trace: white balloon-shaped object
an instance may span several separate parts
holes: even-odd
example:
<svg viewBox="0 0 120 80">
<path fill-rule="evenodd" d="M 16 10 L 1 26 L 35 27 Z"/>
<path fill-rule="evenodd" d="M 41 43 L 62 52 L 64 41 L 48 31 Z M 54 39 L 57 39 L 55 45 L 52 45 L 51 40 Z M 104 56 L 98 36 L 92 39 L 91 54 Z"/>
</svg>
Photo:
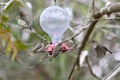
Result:
<svg viewBox="0 0 120 80">
<path fill-rule="evenodd" d="M 66 31 L 70 24 L 70 18 L 67 12 L 62 8 L 58 6 L 51 6 L 47 8 L 41 13 L 40 20 L 40 24 L 42 29 L 47 33 L 48 33 L 48 34 L 51 38 L 52 39 L 52 43 L 56 43 L 60 42 L 64 32 Z"/>
</svg>

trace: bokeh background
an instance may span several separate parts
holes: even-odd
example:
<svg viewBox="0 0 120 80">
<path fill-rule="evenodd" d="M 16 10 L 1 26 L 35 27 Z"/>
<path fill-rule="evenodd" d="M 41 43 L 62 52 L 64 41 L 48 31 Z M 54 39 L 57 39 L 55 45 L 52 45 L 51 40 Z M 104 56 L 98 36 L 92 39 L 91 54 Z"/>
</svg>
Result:
<svg viewBox="0 0 120 80">
<path fill-rule="evenodd" d="M 72 68 L 75 58 L 77 55 L 78 49 L 84 36 L 84 31 L 78 35 L 78 36 L 73 39 L 66 42 L 66 44 L 67 42 L 72 49 L 73 47 L 73 50 L 59 55 L 51 61 L 49 61 L 49 60 L 51 56 L 48 56 L 43 62 L 42 60 L 47 53 L 42 52 L 36 53 L 35 52 L 34 56 L 32 51 L 37 43 L 40 42 L 44 44 L 44 46 L 45 46 L 52 41 L 51 40 L 49 36 L 41 29 L 39 22 L 39 18 L 42 11 L 47 7 L 52 5 L 52 0 L 0 0 L 0 80 L 67 80 L 69 74 Z M 112 14 L 108 17 L 107 15 L 103 16 L 101 20 L 98 22 L 91 36 L 90 35 L 90 40 L 94 39 L 95 40 L 99 43 L 105 46 L 113 52 L 114 54 L 111 55 L 109 54 L 104 57 L 105 58 L 99 59 L 96 57 L 96 53 L 89 43 L 88 43 L 83 51 L 83 54 L 87 54 L 89 58 L 90 64 L 91 62 L 91 67 L 93 71 L 99 78 L 103 77 L 109 73 L 120 61 L 120 21 L 118 20 L 112 19 L 112 20 L 108 18 L 111 18 L 120 17 L 120 13 L 115 13 L 117 14 Z M 93 6 L 92 2 L 93 0 L 59 0 L 59 6 L 63 7 L 69 14 L 71 18 L 71 22 L 70 26 L 63 36 L 63 40 L 65 40 L 81 31 L 89 21 L 92 15 L 93 14 L 98 11 L 103 7 L 105 6 L 105 0 L 94 0 L 94 10 L 93 10 L 92 6 Z M 28 15 L 29 18 L 29 14 L 33 14 L 33 16 L 28 19 L 28 22 L 31 22 L 30 26 L 32 27 L 33 31 L 24 31 L 20 29 L 20 25 L 18 24 L 17 19 L 20 15 L 20 7 L 23 7 L 24 4 L 25 6 L 27 1 L 28 3 L 31 8 L 32 13 L 28 12 L 24 10 Z M 72 80 L 98 80 L 97 78 L 92 75 L 88 66 L 86 62 L 83 57 L 83 62 L 80 63 L 81 67 L 79 71 L 77 69 L 74 73 Z M 113 80 L 120 80 L 120 72 L 112 79 Z M 108 0 L 113 4 L 119 2 L 120 2 L 120 0 Z M 41 60 L 41 62 L 38 66 L 34 68 L 34 66 L 40 62 Z M 43 42 L 42 39 L 46 39 Z"/>
</svg>

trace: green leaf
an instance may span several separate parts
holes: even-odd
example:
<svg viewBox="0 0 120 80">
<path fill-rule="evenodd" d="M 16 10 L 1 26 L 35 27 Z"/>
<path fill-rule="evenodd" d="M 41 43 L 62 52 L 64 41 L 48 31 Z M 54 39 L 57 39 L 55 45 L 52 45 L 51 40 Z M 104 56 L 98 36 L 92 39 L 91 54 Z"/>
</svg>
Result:
<svg viewBox="0 0 120 80">
<path fill-rule="evenodd" d="M 4 24 L 2 23 L 0 23 L 0 28 L 3 28 L 4 26 Z"/>
<path fill-rule="evenodd" d="M 8 15 L 3 14 L 1 18 L 2 23 L 3 22 L 7 22 L 8 19 Z"/>
<path fill-rule="evenodd" d="M 8 1 L 4 7 L 4 12 L 5 12 L 9 11 L 13 6 L 14 8 L 14 4 L 18 6 L 21 6 L 22 4 L 20 1 L 16 0 L 12 0 Z"/>
<path fill-rule="evenodd" d="M 24 44 L 19 40 L 18 39 L 15 43 L 16 46 L 18 50 L 25 50 L 29 47 L 28 46 Z"/>
<path fill-rule="evenodd" d="M 13 5 L 15 1 L 13 0 L 9 0 L 11 1 L 8 1 L 4 7 L 4 12 L 7 12 Z"/>
</svg>

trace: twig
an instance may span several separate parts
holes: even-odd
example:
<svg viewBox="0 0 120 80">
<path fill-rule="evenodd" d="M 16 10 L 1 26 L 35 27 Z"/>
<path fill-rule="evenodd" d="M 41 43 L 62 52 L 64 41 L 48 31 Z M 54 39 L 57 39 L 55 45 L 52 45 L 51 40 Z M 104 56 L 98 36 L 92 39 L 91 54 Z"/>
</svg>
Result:
<svg viewBox="0 0 120 80">
<path fill-rule="evenodd" d="M 95 0 L 92 0 L 92 15 L 94 15 L 95 11 Z"/>
<path fill-rule="evenodd" d="M 48 41 L 44 38 L 37 32 L 34 33 L 41 39 L 41 40 L 46 42 L 49 43 L 51 42 Z"/>
<path fill-rule="evenodd" d="M 57 5 L 58 4 L 58 0 L 52 0 L 52 5 Z"/>
<path fill-rule="evenodd" d="M 80 25 L 80 26 L 85 26 L 89 24 L 89 23 L 97 20 L 97 21 L 108 20 L 120 20 L 120 17 L 113 17 L 115 18 L 110 18 L 98 19 L 90 20 L 87 22 L 86 23 L 86 24 L 81 25 L 82 24 L 77 24 L 70 27 L 72 27 Z"/>
<path fill-rule="evenodd" d="M 46 54 L 42 60 L 43 61 L 38 62 L 33 68 L 34 69 L 38 67 L 48 56 L 48 54 Z"/>
<path fill-rule="evenodd" d="M 88 16 L 92 15 L 94 15 L 95 9 L 95 1 L 93 0 L 91 0 L 90 4 L 87 15 Z M 90 18 L 91 21 L 92 16 Z M 90 13 L 91 13 L 91 14 L 90 15 Z"/>
<path fill-rule="evenodd" d="M 93 73 L 92 69 L 89 58 L 87 57 L 89 56 L 86 56 L 86 60 L 85 58 L 87 65 L 88 63 L 88 67 L 90 71 L 90 72 L 95 78 L 100 79 L 98 76 Z"/>
<path fill-rule="evenodd" d="M 0 51 L 0 56 L 6 53 L 6 50 L 4 49 Z"/>
<path fill-rule="evenodd" d="M 97 19 L 91 20 L 88 22 L 92 22 L 96 20 L 98 21 L 107 20 L 120 20 L 120 17 L 113 17 L 115 18 L 111 18 L 101 19 Z"/>
<path fill-rule="evenodd" d="M 84 27 L 81 31 L 69 38 L 61 42 L 63 43 L 73 39 L 79 35 L 79 34 L 85 30 L 87 29 L 85 28 Z"/>
<path fill-rule="evenodd" d="M 102 80 L 109 80 L 113 77 L 119 72 L 120 72 L 120 62 L 115 68 L 104 77 L 103 76 Z"/>
<path fill-rule="evenodd" d="M 82 49 L 84 48 L 90 36 L 90 35 L 92 32 L 95 26 L 98 21 L 99 20 L 94 20 L 97 19 L 98 19 L 102 17 L 103 15 L 108 14 L 115 13 L 116 12 L 120 12 L 120 8 L 118 7 L 120 7 L 120 3 L 116 3 L 111 6 L 107 8 L 105 7 L 106 8 L 101 8 L 103 9 L 98 12 L 94 14 L 92 18 L 93 18 L 93 21 L 89 23 L 87 32 L 86 33 L 81 43 L 82 43 L 80 47 L 79 48 L 79 52 L 78 50 L 77 56 L 74 63 L 71 71 L 70 72 L 69 77 L 68 75 L 68 80 L 71 80 L 71 78 L 74 72 L 76 65 L 79 67 L 79 60 Z"/>
<path fill-rule="evenodd" d="M 6 46 L 3 47 L 1 47 L 0 52 L 0 56 L 6 53 Z M 6 45 L 6 43 L 4 44 Z"/>
<path fill-rule="evenodd" d="M 0 3 L 0 5 L 6 5 L 6 3 Z"/>
<path fill-rule="evenodd" d="M 100 25 L 99 27 L 105 28 L 104 27 L 111 29 L 115 28 L 116 29 L 120 29 L 119 25 L 117 25 L 111 24 L 113 25 L 109 24 L 111 25 L 107 24 L 109 25 Z"/>
<path fill-rule="evenodd" d="M 75 70 L 76 65 L 77 61 L 76 63 L 77 59 L 74 63 L 70 73 L 68 77 L 68 80 L 72 80 L 73 74 Z"/>
<path fill-rule="evenodd" d="M 80 25 L 81 24 L 76 24 L 74 25 L 70 26 L 73 27 Z"/>
</svg>

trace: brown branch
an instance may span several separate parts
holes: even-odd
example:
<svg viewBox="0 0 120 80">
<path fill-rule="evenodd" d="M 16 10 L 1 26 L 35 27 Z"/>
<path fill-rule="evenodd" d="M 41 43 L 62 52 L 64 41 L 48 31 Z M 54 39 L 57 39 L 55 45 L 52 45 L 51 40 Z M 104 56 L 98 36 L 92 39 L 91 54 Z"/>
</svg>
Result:
<svg viewBox="0 0 120 80">
<path fill-rule="evenodd" d="M 107 20 L 120 20 L 120 17 L 113 17 L 115 18 L 110 18 L 98 19 L 91 20 L 87 23 L 92 22 L 96 20 L 98 21 Z"/>
<path fill-rule="evenodd" d="M 85 47 L 86 43 L 88 40 L 90 36 L 90 35 L 92 32 L 95 26 L 98 21 L 99 20 L 94 20 L 97 19 L 98 19 L 102 17 L 103 15 L 108 14 L 115 13 L 116 12 L 120 12 L 120 3 L 116 3 L 107 8 L 106 7 L 102 8 L 99 12 L 95 13 L 92 18 L 93 18 L 93 21 L 88 24 L 88 29 L 82 41 L 82 43 L 80 47 L 79 48 L 79 52 L 78 50 L 77 56 L 74 63 L 71 71 L 68 77 L 68 80 L 71 80 L 71 78 L 74 72 L 76 65 L 79 67 L 79 60 L 82 49 Z"/>
<path fill-rule="evenodd" d="M 71 80 L 72 75 L 74 71 L 76 65 L 78 65 L 79 68 L 79 58 L 82 50 L 85 46 L 88 39 L 94 27 L 97 22 L 98 21 L 94 21 L 90 23 L 89 26 L 89 27 L 86 34 L 83 39 L 82 42 L 81 46 L 79 48 L 79 52 L 78 50 L 77 56 L 71 71 L 69 75 L 68 80 Z"/>
</svg>

